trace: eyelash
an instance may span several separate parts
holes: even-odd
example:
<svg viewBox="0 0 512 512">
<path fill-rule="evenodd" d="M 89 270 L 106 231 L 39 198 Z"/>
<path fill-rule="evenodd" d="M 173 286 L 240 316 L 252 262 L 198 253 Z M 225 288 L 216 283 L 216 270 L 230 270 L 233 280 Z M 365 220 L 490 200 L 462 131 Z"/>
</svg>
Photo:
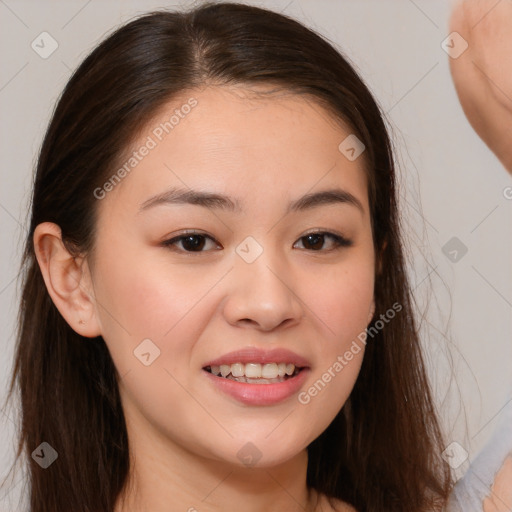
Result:
<svg viewBox="0 0 512 512">
<path fill-rule="evenodd" d="M 311 252 L 330 252 L 353 246 L 353 241 L 342 236 L 330 232 L 320 231 L 307 233 L 298 239 L 301 240 L 311 235 L 322 236 L 326 236 L 332 239 L 337 244 L 334 248 L 326 250 L 308 250 Z M 207 238 L 217 243 L 212 237 L 203 233 L 193 231 L 191 232 L 187 232 L 168 240 L 163 241 L 161 245 L 175 251 L 190 254 L 198 254 L 209 251 L 190 251 L 179 249 L 181 250 L 176 249 L 175 245 L 186 238 L 193 237 L 202 237 Z"/>
</svg>

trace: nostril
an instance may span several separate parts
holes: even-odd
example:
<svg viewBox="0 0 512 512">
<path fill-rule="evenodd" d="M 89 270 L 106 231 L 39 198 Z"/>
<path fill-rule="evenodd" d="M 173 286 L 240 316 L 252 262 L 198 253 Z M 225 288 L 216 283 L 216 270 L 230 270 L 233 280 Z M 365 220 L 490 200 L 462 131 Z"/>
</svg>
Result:
<svg viewBox="0 0 512 512">
<path fill-rule="evenodd" d="M 247 323 L 251 324 L 256 323 L 255 321 L 249 318 L 245 318 L 240 320 L 242 321 L 240 322 Z"/>
</svg>

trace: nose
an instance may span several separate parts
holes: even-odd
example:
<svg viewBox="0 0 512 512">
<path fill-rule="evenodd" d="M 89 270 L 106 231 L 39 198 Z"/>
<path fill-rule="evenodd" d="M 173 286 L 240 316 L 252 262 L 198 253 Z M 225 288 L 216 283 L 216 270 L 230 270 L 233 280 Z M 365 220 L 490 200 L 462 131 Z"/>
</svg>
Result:
<svg viewBox="0 0 512 512">
<path fill-rule="evenodd" d="M 283 259 L 270 255 L 271 250 L 265 250 L 254 262 L 248 263 L 241 258 L 237 257 L 234 268 L 230 274 L 230 282 L 228 295 L 224 303 L 224 315 L 227 321 L 233 326 L 258 329 L 264 331 L 271 331 L 281 327 L 296 325 L 304 315 L 304 305 L 295 289 L 297 284 L 289 267 Z"/>
</svg>

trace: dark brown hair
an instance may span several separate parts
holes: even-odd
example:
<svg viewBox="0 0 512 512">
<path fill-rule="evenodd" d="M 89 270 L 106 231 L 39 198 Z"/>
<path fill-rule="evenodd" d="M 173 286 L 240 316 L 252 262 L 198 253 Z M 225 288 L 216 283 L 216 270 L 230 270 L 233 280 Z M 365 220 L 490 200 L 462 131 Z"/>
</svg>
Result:
<svg viewBox="0 0 512 512">
<path fill-rule="evenodd" d="M 364 154 L 374 242 L 379 264 L 376 270 L 374 323 L 396 302 L 402 306 L 401 312 L 369 340 L 359 376 L 347 403 L 326 430 L 308 448 L 307 485 L 320 492 L 352 504 L 359 512 L 421 512 L 445 502 L 451 486 L 450 471 L 441 458 L 442 438 L 423 361 L 404 260 L 396 199 L 394 163 L 390 141 L 381 111 L 369 91 L 345 57 L 322 37 L 286 16 L 252 6 L 218 2 L 178 13 L 165 11 L 149 13 L 119 28 L 92 51 L 71 77 L 58 102 L 40 150 L 33 191 L 31 220 L 21 267 L 23 277 L 16 357 L 9 395 L 16 389 L 21 399 L 21 430 L 17 457 L 24 453 L 29 467 L 30 512 L 112 512 L 129 474 L 128 438 L 117 385 L 118 374 L 102 337 L 86 340 L 72 330 L 55 307 L 47 291 L 34 254 L 33 237 L 35 227 L 46 220 L 59 225 L 66 245 L 78 254 L 93 254 L 97 204 L 93 191 L 112 175 L 129 143 L 167 102 L 185 91 L 210 85 L 244 84 L 248 86 L 271 84 L 283 90 L 313 99 L 350 128 L 366 146 Z M 45 440 L 59 452 L 58 462 L 44 471 L 29 455 Z"/>
</svg>

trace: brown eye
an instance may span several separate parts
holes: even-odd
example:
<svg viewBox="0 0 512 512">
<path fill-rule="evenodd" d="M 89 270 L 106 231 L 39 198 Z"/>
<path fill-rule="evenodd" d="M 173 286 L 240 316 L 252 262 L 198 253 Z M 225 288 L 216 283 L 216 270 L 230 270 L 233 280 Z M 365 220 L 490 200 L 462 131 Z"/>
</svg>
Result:
<svg viewBox="0 0 512 512">
<path fill-rule="evenodd" d="M 324 245 L 326 238 L 334 241 L 334 246 L 328 249 L 324 249 L 324 251 L 328 251 L 337 249 L 343 247 L 348 247 L 352 245 L 352 241 L 347 239 L 343 237 L 332 233 L 322 232 L 315 233 L 311 233 L 300 238 L 299 240 L 304 240 L 304 248 L 309 249 L 315 251 L 321 251 Z"/>
<path fill-rule="evenodd" d="M 213 238 L 203 234 L 195 233 L 191 233 L 189 234 L 181 235 L 173 238 L 169 240 L 164 241 L 162 245 L 169 247 L 180 252 L 206 252 L 203 250 L 208 240 L 214 242 Z M 181 248 L 176 249 L 177 246 L 178 248 L 181 243 Z"/>
<path fill-rule="evenodd" d="M 220 247 L 213 238 L 205 234 L 192 232 L 179 235 L 162 243 L 163 246 L 168 247 L 177 252 L 188 253 L 197 253 L 206 252 L 210 249 L 205 249 L 209 241 L 213 242 L 215 247 Z M 327 252 L 345 247 L 349 247 L 354 243 L 342 236 L 326 232 L 315 232 L 303 236 L 298 240 L 303 241 L 304 249 L 317 252 Z M 330 240 L 329 246 L 325 249 L 326 241 Z"/>
</svg>

